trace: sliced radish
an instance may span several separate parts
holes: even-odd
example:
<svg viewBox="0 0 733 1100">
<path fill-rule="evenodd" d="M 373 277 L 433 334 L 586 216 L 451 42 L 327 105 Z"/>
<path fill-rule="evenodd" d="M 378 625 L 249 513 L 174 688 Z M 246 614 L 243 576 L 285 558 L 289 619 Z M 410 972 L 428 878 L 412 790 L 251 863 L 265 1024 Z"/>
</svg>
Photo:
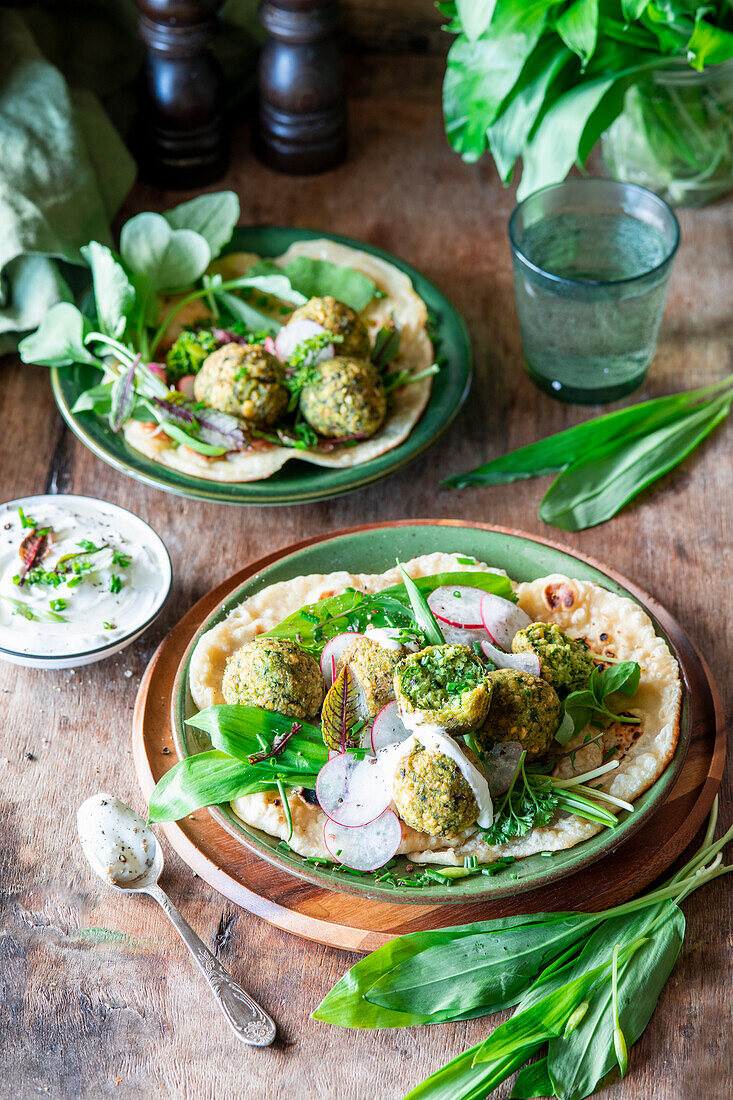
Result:
<svg viewBox="0 0 733 1100">
<path fill-rule="evenodd" d="M 448 623 L 440 622 L 439 625 L 446 643 L 452 645 L 465 645 L 470 647 L 476 642 L 482 643 L 488 639 L 488 634 L 484 628 L 470 628 L 458 627 Z"/>
<path fill-rule="evenodd" d="M 388 807 L 392 799 L 391 784 L 385 779 L 384 772 L 376 758 L 370 756 L 360 760 L 350 753 L 341 753 L 331 759 L 321 768 L 316 781 L 316 796 L 321 807 L 328 817 L 339 824 L 349 828 L 359 827 L 373 821 Z"/>
<path fill-rule="evenodd" d="M 481 609 L 483 590 L 469 586 L 455 585 L 436 588 L 427 598 L 428 605 L 437 619 L 454 626 L 472 629 L 482 628 L 483 624 Z"/>
<path fill-rule="evenodd" d="M 277 357 L 283 362 L 287 362 L 299 346 L 305 341 L 317 335 L 321 335 L 327 331 L 324 326 L 310 319 L 303 319 L 290 322 L 281 328 L 275 338 L 275 346 Z M 334 346 L 330 344 L 320 349 L 313 355 L 312 364 L 334 358 Z"/>
<path fill-rule="evenodd" d="M 356 870 L 371 871 L 380 868 L 395 855 L 401 842 L 402 832 L 398 817 L 391 809 L 387 809 L 375 820 L 359 828 L 348 828 L 328 819 L 324 827 L 324 841 L 327 849 L 333 858 L 342 864 Z"/>
<path fill-rule="evenodd" d="M 507 653 L 497 648 L 489 641 L 481 641 L 482 652 L 499 668 L 506 668 L 524 672 L 540 678 L 540 661 L 538 656 L 531 652 Z"/>
<path fill-rule="evenodd" d="M 518 631 L 530 625 L 532 620 L 517 605 L 493 593 L 484 593 L 481 602 L 481 613 L 484 627 L 495 645 L 506 652 L 510 651 L 512 640 Z"/>
<path fill-rule="evenodd" d="M 277 350 L 275 342 L 271 336 L 266 336 L 263 342 L 263 346 L 266 351 L 271 354 L 277 357 Z"/>
<path fill-rule="evenodd" d="M 371 747 L 375 753 L 390 745 L 397 744 L 407 739 L 412 734 L 404 724 L 400 715 L 397 702 L 393 701 L 382 708 L 375 718 L 371 730 Z"/>
<path fill-rule="evenodd" d="M 194 399 L 194 387 L 195 375 L 185 375 L 178 381 L 177 386 L 178 391 L 185 395 L 188 399 Z"/>
<path fill-rule="evenodd" d="M 165 363 L 150 362 L 146 364 L 149 371 L 165 384 L 167 384 L 167 373 Z"/>
<path fill-rule="evenodd" d="M 345 650 L 354 641 L 365 636 L 361 633 L 353 632 L 346 632 L 338 635 L 328 641 L 324 647 L 321 655 L 320 666 L 326 685 L 330 688 L 335 678 L 336 667 Z"/>
<path fill-rule="evenodd" d="M 483 758 L 486 766 L 486 776 L 492 799 L 506 792 L 515 774 L 523 749 L 521 743 L 509 741 L 495 744 L 488 753 L 485 753 Z"/>
</svg>

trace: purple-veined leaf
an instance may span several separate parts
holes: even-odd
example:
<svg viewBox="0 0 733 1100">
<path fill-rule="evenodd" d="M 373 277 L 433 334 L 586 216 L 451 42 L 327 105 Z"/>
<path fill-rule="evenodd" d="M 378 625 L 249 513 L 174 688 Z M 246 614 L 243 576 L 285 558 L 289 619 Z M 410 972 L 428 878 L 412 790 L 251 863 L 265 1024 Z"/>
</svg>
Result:
<svg viewBox="0 0 733 1100">
<path fill-rule="evenodd" d="M 246 444 L 245 434 L 238 420 L 229 414 L 205 406 L 199 407 L 179 395 L 172 394 L 165 398 L 153 397 L 152 402 L 166 420 L 180 427 L 194 438 L 213 447 L 224 447 L 228 450 L 242 450 Z"/>
<path fill-rule="evenodd" d="M 322 715 L 322 735 L 325 744 L 334 751 L 342 752 L 349 748 L 356 748 L 360 743 L 360 732 L 352 732 L 360 719 L 358 710 L 359 696 L 357 683 L 347 663 L 334 681 L 324 700 Z"/>
<path fill-rule="evenodd" d="M 112 386 L 111 397 L 110 425 L 114 433 L 119 431 L 124 421 L 128 419 L 133 412 L 137 399 L 135 387 L 135 373 L 141 358 L 139 353 L 126 370 L 117 377 Z"/>
</svg>

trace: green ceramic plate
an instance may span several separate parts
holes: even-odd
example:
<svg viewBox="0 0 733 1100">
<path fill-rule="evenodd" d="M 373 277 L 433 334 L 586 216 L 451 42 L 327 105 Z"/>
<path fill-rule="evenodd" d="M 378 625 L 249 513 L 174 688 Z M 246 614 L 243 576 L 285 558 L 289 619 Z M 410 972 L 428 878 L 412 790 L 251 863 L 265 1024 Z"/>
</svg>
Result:
<svg viewBox="0 0 733 1100">
<path fill-rule="evenodd" d="M 127 445 L 121 434 L 114 434 L 103 419 L 91 413 L 74 414 L 71 410 L 79 394 L 99 379 L 98 371 L 85 365 L 51 370 L 52 388 L 57 405 L 67 424 L 91 451 L 114 468 L 146 484 L 179 495 L 214 502 L 247 505 L 274 505 L 303 503 L 340 496 L 388 476 L 416 459 L 443 433 L 458 412 L 468 392 L 471 378 L 471 351 L 465 324 L 451 304 L 432 283 L 409 265 L 379 249 L 353 239 L 310 230 L 278 227 L 237 228 L 227 251 L 252 251 L 265 256 L 278 256 L 297 240 L 325 237 L 379 256 L 406 272 L 436 320 L 436 333 L 447 364 L 434 379 L 429 405 L 408 438 L 399 446 L 364 464 L 350 469 L 324 469 L 296 460 L 289 461 L 279 472 L 260 482 L 222 484 L 187 475 L 155 463 Z"/>
<path fill-rule="evenodd" d="M 514 580 L 530 580 L 554 572 L 594 581 L 617 593 L 629 595 L 628 591 L 595 567 L 565 551 L 537 542 L 531 538 L 488 529 L 442 524 L 419 523 L 366 529 L 327 538 L 313 545 L 288 553 L 226 598 L 202 626 L 196 637 L 224 618 L 241 600 L 276 582 L 311 573 L 326 573 L 338 568 L 353 572 L 381 572 L 394 564 L 396 555 L 403 561 L 420 554 L 441 551 L 471 555 L 506 570 Z M 533 889 L 575 872 L 615 850 L 650 817 L 665 799 L 684 761 L 692 726 L 686 692 L 683 698 L 680 737 L 673 760 L 655 784 L 636 801 L 633 813 L 621 812 L 617 828 L 606 830 L 569 850 L 546 857 L 537 855 L 514 863 L 490 878 L 480 875 L 457 880 L 451 885 L 402 890 L 376 882 L 373 874 L 361 876 L 316 868 L 279 846 L 278 840 L 243 824 L 226 805 L 209 810 L 217 821 L 245 846 L 283 870 L 327 888 L 375 899 L 411 903 L 452 903 L 490 899 Z M 205 734 L 183 723 L 197 710 L 188 690 L 188 654 L 180 668 L 173 700 L 173 734 L 179 756 L 184 757 L 211 748 Z M 404 873 L 406 858 L 400 857 L 396 871 Z M 659 635 L 666 635 L 656 623 Z"/>
</svg>

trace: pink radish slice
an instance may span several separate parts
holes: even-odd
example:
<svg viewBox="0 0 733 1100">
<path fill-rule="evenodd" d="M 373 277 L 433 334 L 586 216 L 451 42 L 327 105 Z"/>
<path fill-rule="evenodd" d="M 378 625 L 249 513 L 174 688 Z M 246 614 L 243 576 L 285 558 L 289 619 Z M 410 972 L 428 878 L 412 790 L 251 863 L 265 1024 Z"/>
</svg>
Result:
<svg viewBox="0 0 733 1100">
<path fill-rule="evenodd" d="M 538 656 L 532 652 L 508 653 L 496 648 L 490 641 L 482 641 L 481 647 L 484 654 L 499 668 L 507 668 L 527 673 L 536 677 L 540 677 L 540 661 Z"/>
<path fill-rule="evenodd" d="M 158 379 L 164 383 L 167 383 L 167 376 L 166 367 L 164 364 L 155 362 L 150 362 L 146 364 L 148 368 Z"/>
<path fill-rule="evenodd" d="M 321 656 L 320 665 L 327 687 L 331 686 L 335 678 L 335 669 L 343 653 L 352 642 L 365 636 L 356 632 L 347 632 L 338 635 L 328 641 L 324 647 Z"/>
<path fill-rule="evenodd" d="M 481 602 L 481 613 L 484 627 L 495 645 L 506 652 L 510 650 L 512 641 L 518 631 L 530 625 L 532 620 L 518 607 L 510 601 L 492 593 L 484 593 Z"/>
<path fill-rule="evenodd" d="M 472 629 L 482 628 L 483 624 L 481 609 L 483 590 L 469 586 L 458 585 L 454 586 L 442 586 L 431 592 L 427 598 L 428 605 L 435 616 L 438 620 L 454 626 Z"/>
<path fill-rule="evenodd" d="M 458 627 L 448 623 L 440 622 L 439 625 L 446 643 L 452 645 L 461 645 L 472 646 L 474 642 L 482 642 L 488 640 L 488 634 L 484 628 L 470 628 Z"/>
<path fill-rule="evenodd" d="M 494 745 L 488 753 L 484 754 L 484 760 L 486 767 L 486 777 L 492 799 L 506 792 L 515 774 L 523 750 L 520 742 L 501 742 Z"/>
<path fill-rule="evenodd" d="M 374 720 L 371 730 L 371 747 L 375 753 L 390 745 L 397 744 L 407 739 L 411 735 L 411 731 L 406 728 L 400 716 L 397 702 L 393 701 L 380 710 Z"/>
<path fill-rule="evenodd" d="M 352 753 L 341 753 L 328 760 L 321 769 L 316 779 L 316 796 L 322 809 L 330 819 L 348 828 L 355 828 L 369 823 L 379 816 L 389 805 L 392 799 L 391 784 L 386 781 L 383 770 L 375 758 L 370 756 L 358 761 Z"/>
<path fill-rule="evenodd" d="M 271 354 L 277 356 L 277 350 L 275 342 L 271 336 L 267 336 L 263 342 L 263 346 L 266 351 Z"/>
<path fill-rule="evenodd" d="M 301 319 L 303 320 L 292 321 L 281 328 L 275 338 L 275 346 L 277 357 L 283 362 L 287 362 L 299 346 L 308 339 L 326 332 L 325 327 L 310 319 Z M 312 361 L 314 363 L 335 357 L 333 345 L 327 345 L 315 354 Z"/>
<path fill-rule="evenodd" d="M 359 828 L 347 828 L 327 819 L 324 828 L 324 841 L 327 849 L 333 858 L 344 865 L 356 870 L 371 871 L 380 868 L 395 855 L 401 842 L 402 832 L 398 817 L 391 809 L 387 809 L 375 820 Z"/>
<path fill-rule="evenodd" d="M 185 375 L 178 381 L 177 386 L 178 391 L 182 393 L 189 399 L 193 399 L 194 395 L 194 387 L 195 375 Z"/>
</svg>

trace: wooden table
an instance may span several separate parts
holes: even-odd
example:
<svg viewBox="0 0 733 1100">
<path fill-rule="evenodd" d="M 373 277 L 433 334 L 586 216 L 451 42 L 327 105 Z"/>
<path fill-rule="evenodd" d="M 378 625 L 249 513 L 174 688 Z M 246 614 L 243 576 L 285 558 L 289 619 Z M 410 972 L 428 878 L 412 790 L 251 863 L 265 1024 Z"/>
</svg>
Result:
<svg viewBox="0 0 733 1100">
<path fill-rule="evenodd" d="M 559 538 L 611 564 L 663 601 L 702 648 L 730 701 L 731 625 L 731 447 L 724 429 L 623 515 L 594 530 L 566 537 L 538 522 L 539 483 L 451 493 L 438 487 L 438 478 L 582 420 L 587 413 L 541 396 L 523 373 L 506 233 L 514 196 L 500 187 L 490 162 L 468 168 L 446 147 L 439 105 L 440 62 L 403 57 L 371 62 L 355 80 L 351 113 L 352 151 L 348 164 L 330 176 L 308 179 L 279 178 L 256 163 L 242 132 L 227 181 L 241 196 L 243 222 L 303 225 L 359 236 L 410 260 L 451 297 L 468 322 L 475 350 L 476 377 L 471 398 L 452 430 L 414 467 L 379 485 L 330 503 L 271 510 L 238 509 L 188 502 L 141 486 L 106 467 L 75 440 L 55 410 L 45 371 L 7 360 L 0 370 L 2 500 L 45 490 L 96 495 L 134 510 L 163 533 L 174 563 L 175 585 L 164 616 L 145 638 L 118 657 L 76 672 L 37 672 L 0 665 L 2 896 L 0 1094 L 4 1097 L 160 1097 L 190 1100 L 297 1097 L 324 1100 L 397 1100 L 416 1082 L 487 1033 L 487 1021 L 381 1033 L 350 1033 L 308 1020 L 310 1011 L 355 958 L 283 933 L 230 906 L 170 854 L 164 884 L 201 935 L 278 1021 L 281 1039 L 268 1051 L 245 1049 L 232 1038 L 183 948 L 151 900 L 121 900 L 92 877 L 75 844 L 74 811 L 86 795 L 107 789 L 142 810 L 130 753 L 130 720 L 138 679 L 162 635 L 202 594 L 245 562 L 298 538 L 350 524 L 408 517 L 456 517 L 491 521 Z M 722 879 L 685 903 L 688 929 L 684 950 L 646 1034 L 633 1051 L 630 1076 L 605 1094 L 612 1100 L 708 1100 L 730 1096 L 731 1034 L 727 956 L 731 926 L 731 890 Z M 733 344 L 733 200 L 680 216 L 683 235 L 657 355 L 642 397 L 714 381 L 729 371 Z M 124 214 L 170 206 L 182 198 L 137 187 Z M 730 768 L 721 796 L 721 822 L 731 824 Z"/>
</svg>

